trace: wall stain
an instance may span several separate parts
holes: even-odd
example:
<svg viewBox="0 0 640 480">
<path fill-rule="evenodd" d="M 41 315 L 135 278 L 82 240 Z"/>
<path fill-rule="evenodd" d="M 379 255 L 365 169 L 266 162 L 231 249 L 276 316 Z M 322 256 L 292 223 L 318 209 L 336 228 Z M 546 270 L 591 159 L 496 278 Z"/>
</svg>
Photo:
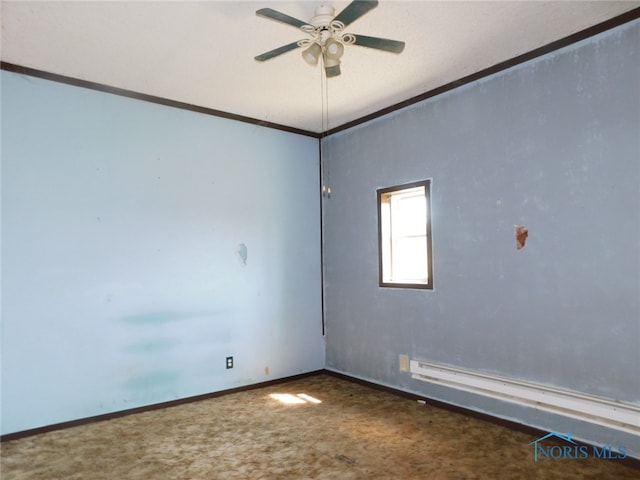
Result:
<svg viewBox="0 0 640 480">
<path fill-rule="evenodd" d="M 133 389 L 135 390 L 162 387 L 166 388 L 168 386 L 175 383 L 179 379 L 180 375 L 177 371 L 160 370 L 144 373 L 130 378 L 125 382 L 125 386 L 129 389 Z"/>
<path fill-rule="evenodd" d="M 177 340 L 170 338 L 159 338 L 159 339 L 137 342 L 123 348 L 122 351 L 126 353 L 143 354 L 149 354 L 164 351 L 172 348 L 179 344 Z"/>
<path fill-rule="evenodd" d="M 125 316 L 117 318 L 117 321 L 132 325 L 149 326 L 158 325 L 187 320 L 210 320 L 228 312 L 225 308 L 188 312 L 166 311 L 149 312 L 142 314 Z M 113 294 L 109 294 L 113 298 Z"/>
<path fill-rule="evenodd" d="M 238 250 L 236 252 L 238 256 L 242 262 L 243 266 L 247 266 L 248 250 L 244 243 L 242 243 L 238 246 Z"/>
<path fill-rule="evenodd" d="M 121 319 L 125 323 L 137 325 L 158 324 L 163 324 L 177 321 L 193 316 L 174 312 L 153 312 L 145 314 L 128 316 Z"/>
</svg>

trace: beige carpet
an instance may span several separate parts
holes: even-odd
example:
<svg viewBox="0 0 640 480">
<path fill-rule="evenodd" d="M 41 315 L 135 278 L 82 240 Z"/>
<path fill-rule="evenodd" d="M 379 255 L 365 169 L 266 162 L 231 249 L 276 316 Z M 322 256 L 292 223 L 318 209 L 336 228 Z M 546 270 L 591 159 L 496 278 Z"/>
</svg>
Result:
<svg viewBox="0 0 640 480">
<path fill-rule="evenodd" d="M 640 479 L 640 472 L 611 460 L 595 459 L 533 461 L 533 446 L 527 445 L 537 437 L 480 420 L 426 405 L 322 373 L 283 384 L 43 434 L 2 443 L 1 480 L 46 479 L 74 480 L 125 479 L 155 480 L 244 479 L 402 479 Z M 284 395 L 275 399 L 272 394 Z"/>
</svg>

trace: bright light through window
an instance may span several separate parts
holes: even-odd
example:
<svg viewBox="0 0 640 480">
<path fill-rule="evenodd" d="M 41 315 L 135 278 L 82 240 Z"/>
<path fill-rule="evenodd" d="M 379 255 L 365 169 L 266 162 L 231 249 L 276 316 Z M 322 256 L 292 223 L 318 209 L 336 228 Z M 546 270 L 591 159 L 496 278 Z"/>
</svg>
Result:
<svg viewBox="0 0 640 480">
<path fill-rule="evenodd" d="M 379 234 L 380 286 L 433 289 L 433 279 L 431 263 L 430 180 L 378 190 Z"/>
</svg>

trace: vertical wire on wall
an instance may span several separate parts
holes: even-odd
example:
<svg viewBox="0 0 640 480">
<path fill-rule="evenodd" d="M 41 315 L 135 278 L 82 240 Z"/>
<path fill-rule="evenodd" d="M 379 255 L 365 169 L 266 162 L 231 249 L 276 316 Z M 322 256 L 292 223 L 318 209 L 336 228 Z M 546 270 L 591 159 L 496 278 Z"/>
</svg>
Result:
<svg viewBox="0 0 640 480">
<path fill-rule="evenodd" d="M 327 79 L 323 73 L 323 69 L 320 69 L 321 109 L 321 131 L 320 136 L 321 160 L 323 174 L 322 179 L 322 197 L 326 199 L 328 190 L 328 167 L 327 160 L 325 157 L 326 153 L 324 147 L 324 143 L 325 133 L 328 128 L 328 92 Z"/>
<path fill-rule="evenodd" d="M 321 140 L 328 139 L 326 134 L 329 129 L 329 102 L 328 81 L 327 76 L 321 73 L 322 121 L 322 133 Z M 323 150 L 324 153 L 323 158 L 324 164 L 323 193 L 326 198 L 331 198 L 330 173 L 330 158 L 328 158 L 325 150 Z"/>
</svg>

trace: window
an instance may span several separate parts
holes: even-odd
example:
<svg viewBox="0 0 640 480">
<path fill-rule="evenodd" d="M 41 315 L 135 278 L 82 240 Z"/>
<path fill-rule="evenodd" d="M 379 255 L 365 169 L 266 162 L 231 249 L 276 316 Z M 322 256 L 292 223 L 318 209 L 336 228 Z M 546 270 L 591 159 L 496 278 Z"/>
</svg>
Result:
<svg viewBox="0 0 640 480">
<path fill-rule="evenodd" d="M 379 247 L 379 283 L 381 287 L 393 287 L 433 289 L 433 274 L 431 252 L 430 185 L 430 179 L 394 187 L 377 190 Z"/>
</svg>

